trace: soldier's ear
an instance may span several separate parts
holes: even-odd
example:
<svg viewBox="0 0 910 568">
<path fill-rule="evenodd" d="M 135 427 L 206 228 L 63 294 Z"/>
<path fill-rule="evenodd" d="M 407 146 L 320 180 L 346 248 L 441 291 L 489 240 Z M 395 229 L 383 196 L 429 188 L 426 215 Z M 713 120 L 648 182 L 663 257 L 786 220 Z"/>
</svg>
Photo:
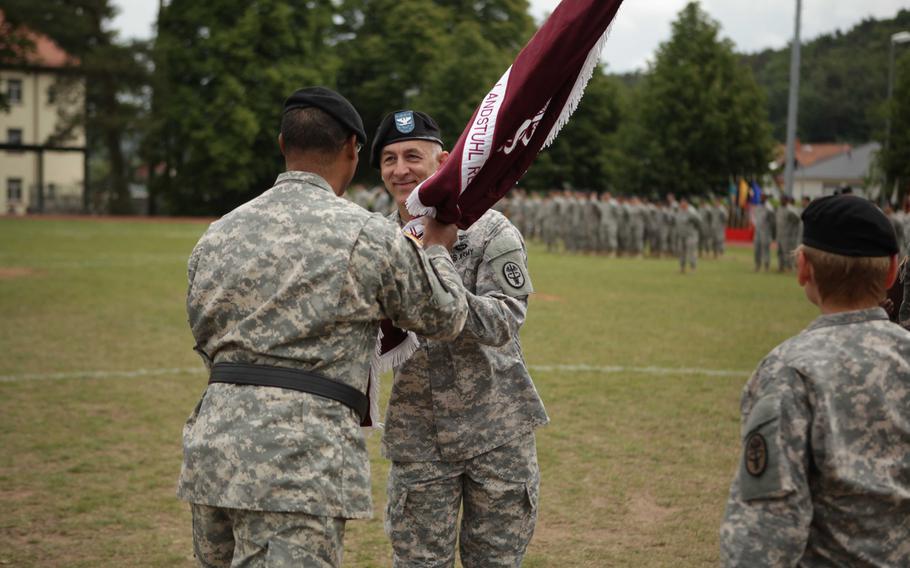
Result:
<svg viewBox="0 0 910 568">
<path fill-rule="evenodd" d="M 890 289 L 894 284 L 897 278 L 899 270 L 899 263 L 897 255 L 893 255 L 890 259 L 889 269 L 885 286 L 886 289 Z"/>
<path fill-rule="evenodd" d="M 283 156 L 286 156 L 285 147 L 284 143 L 283 136 L 280 132 L 278 138 L 278 145 L 281 152 Z"/>
<path fill-rule="evenodd" d="M 800 246 L 796 252 L 796 271 L 799 284 L 804 287 L 814 279 L 814 274 L 811 263 L 807 259 L 804 252 Z"/>
<path fill-rule="evenodd" d="M 437 158 L 438 164 L 436 164 L 440 167 L 445 163 L 449 156 L 450 155 L 448 151 L 447 151 L 442 150 L 439 154 Z"/>
</svg>

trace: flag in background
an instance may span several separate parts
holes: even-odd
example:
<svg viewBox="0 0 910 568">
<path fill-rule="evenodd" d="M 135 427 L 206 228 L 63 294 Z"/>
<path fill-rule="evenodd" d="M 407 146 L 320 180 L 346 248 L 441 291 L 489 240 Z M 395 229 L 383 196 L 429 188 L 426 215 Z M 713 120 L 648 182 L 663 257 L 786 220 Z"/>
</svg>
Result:
<svg viewBox="0 0 910 568">
<path fill-rule="evenodd" d="M 761 204 L 761 198 L 763 190 L 757 182 L 753 180 L 751 183 L 752 195 L 752 199 L 751 204 Z"/>
<path fill-rule="evenodd" d="M 740 178 L 739 185 L 739 208 L 745 208 L 749 202 L 749 187 L 747 183 L 744 178 Z"/>
</svg>

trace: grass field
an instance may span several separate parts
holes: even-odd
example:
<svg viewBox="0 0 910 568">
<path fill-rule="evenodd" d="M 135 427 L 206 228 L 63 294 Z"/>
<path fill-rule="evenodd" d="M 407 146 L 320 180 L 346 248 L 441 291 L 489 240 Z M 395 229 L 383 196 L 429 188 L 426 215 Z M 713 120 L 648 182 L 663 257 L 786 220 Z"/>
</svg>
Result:
<svg viewBox="0 0 910 568">
<path fill-rule="evenodd" d="M 695 274 L 680 276 L 674 261 L 558 256 L 532 245 L 530 270 L 536 290 L 522 337 L 526 357 L 553 422 L 537 433 L 543 480 L 538 528 L 525 561 L 526 567 L 705 566 L 716 564 L 717 530 L 738 452 L 738 404 L 741 387 L 760 358 L 778 342 L 802 329 L 816 315 L 792 276 L 752 273 L 750 249 L 732 249 L 722 260 L 702 262 Z M 206 384 L 184 319 L 185 259 L 205 227 L 204 223 L 0 219 L 0 566 L 192 566 L 189 510 L 173 496 L 181 458 L 180 430 Z M 390 549 L 382 528 L 386 463 L 379 457 L 376 436 L 371 441 L 376 519 L 348 524 L 345 566 L 389 567 Z"/>
</svg>

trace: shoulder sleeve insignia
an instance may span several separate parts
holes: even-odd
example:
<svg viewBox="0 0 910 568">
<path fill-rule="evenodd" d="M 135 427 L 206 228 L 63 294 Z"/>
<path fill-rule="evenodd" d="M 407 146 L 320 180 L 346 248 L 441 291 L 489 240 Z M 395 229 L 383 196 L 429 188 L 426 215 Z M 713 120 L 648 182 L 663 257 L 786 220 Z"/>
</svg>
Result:
<svg viewBox="0 0 910 568">
<path fill-rule="evenodd" d="M 760 433 L 756 432 L 750 435 L 745 444 L 744 466 L 748 474 L 754 477 L 759 477 L 766 471 L 768 463 L 768 447 L 765 439 Z"/>
<path fill-rule="evenodd" d="M 520 289 L 525 285 L 525 276 L 520 266 L 516 262 L 508 261 L 503 264 L 502 272 L 506 282 L 513 288 Z"/>
</svg>

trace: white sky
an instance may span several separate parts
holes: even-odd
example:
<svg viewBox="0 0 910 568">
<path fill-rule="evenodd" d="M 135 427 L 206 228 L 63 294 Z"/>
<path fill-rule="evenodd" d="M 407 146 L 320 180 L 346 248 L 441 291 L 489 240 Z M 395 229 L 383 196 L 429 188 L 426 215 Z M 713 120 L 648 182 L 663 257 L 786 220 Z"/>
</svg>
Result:
<svg viewBox="0 0 910 568">
<path fill-rule="evenodd" d="M 603 58 L 612 72 L 624 72 L 645 68 L 660 42 L 669 38 L 671 23 L 689 0 L 625 0 L 615 21 Z M 796 0 L 701 0 L 702 7 L 716 20 L 720 21 L 722 34 L 733 40 L 740 52 L 755 52 L 768 47 L 777 48 L 786 46 L 793 33 Z M 803 0 L 802 35 L 804 41 L 838 29 L 845 31 L 866 17 L 885 18 L 894 17 L 901 8 L 910 9 L 910 0 Z M 146 38 L 151 35 L 158 4 L 155 0 L 113 0 L 120 9 L 120 15 L 114 20 L 113 24 L 123 38 Z M 532 14 L 539 20 L 559 4 L 559 0 L 530 0 Z"/>
</svg>

